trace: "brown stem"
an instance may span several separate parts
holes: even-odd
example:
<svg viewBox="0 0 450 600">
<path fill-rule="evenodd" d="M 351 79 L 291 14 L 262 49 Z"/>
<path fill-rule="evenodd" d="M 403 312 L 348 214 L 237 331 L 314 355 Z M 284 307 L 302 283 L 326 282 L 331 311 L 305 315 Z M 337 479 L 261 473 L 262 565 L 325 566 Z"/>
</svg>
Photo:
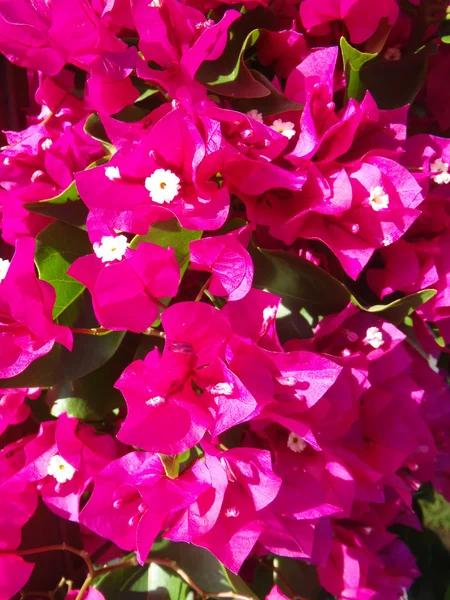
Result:
<svg viewBox="0 0 450 600">
<path fill-rule="evenodd" d="M 92 328 L 88 329 L 78 328 L 73 328 L 71 329 L 72 333 L 76 333 L 80 334 L 91 335 L 97 336 L 104 335 L 111 333 L 111 330 L 109 330 L 103 327 L 98 327 L 100 328 Z"/>
<path fill-rule="evenodd" d="M 87 566 L 90 575 L 93 575 L 95 571 L 94 566 L 88 554 L 83 550 L 79 550 L 65 543 L 61 543 L 63 544 L 53 545 L 32 549 L 16 550 L 9 552 L 1 551 L 0 554 L 5 554 L 5 553 L 18 555 L 19 556 L 24 556 L 43 553 L 53 551 L 66 551 L 74 554 L 78 556 L 83 559 Z"/>
<path fill-rule="evenodd" d="M 84 594 L 89 588 L 92 582 L 94 581 L 95 577 L 88 575 L 88 576 L 81 587 L 75 599 L 76 600 L 82 600 Z"/>
<path fill-rule="evenodd" d="M 144 335 L 157 337 L 165 339 L 166 335 L 163 331 L 160 331 L 152 327 L 150 327 L 141 333 Z"/>
<path fill-rule="evenodd" d="M 212 278 L 212 276 L 208 278 L 208 279 L 202 287 L 199 292 L 195 299 L 195 302 L 199 302 L 202 298 L 204 293 L 207 289 L 208 288 Z"/>
</svg>

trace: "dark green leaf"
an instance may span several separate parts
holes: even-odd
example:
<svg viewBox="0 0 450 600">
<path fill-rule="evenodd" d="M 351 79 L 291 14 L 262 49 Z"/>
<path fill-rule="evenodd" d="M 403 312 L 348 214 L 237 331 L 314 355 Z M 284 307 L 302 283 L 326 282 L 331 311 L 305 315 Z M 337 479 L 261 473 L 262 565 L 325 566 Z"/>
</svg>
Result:
<svg viewBox="0 0 450 600">
<path fill-rule="evenodd" d="M 263 117 L 288 111 L 299 111 L 303 109 L 303 105 L 289 100 L 261 73 L 253 69 L 249 69 L 250 73 L 254 79 L 266 87 L 270 93 L 264 97 L 254 98 L 240 98 L 233 101 L 233 106 L 242 112 L 246 112 L 255 109 L 262 113 Z"/>
<path fill-rule="evenodd" d="M 361 52 L 349 44 L 344 37 L 341 37 L 340 44 L 343 59 L 345 75 L 347 84 L 347 98 L 353 98 L 360 101 L 364 96 L 366 89 L 360 78 L 360 71 L 363 66 L 364 65 L 375 58 L 378 54 L 372 54 Z"/>
<path fill-rule="evenodd" d="M 88 421 L 100 421 L 114 410 L 123 406 L 124 402 L 122 395 L 114 386 L 123 371 L 132 361 L 139 339 L 136 334 L 128 333 L 115 354 L 101 367 L 86 376 L 67 383 L 61 386 L 55 386 L 48 394 L 50 403 L 54 403 L 51 410 L 52 416 L 58 416 L 65 411 L 69 416 Z"/>
<path fill-rule="evenodd" d="M 436 52 L 436 45 L 432 43 L 413 54 L 404 54 L 400 60 L 390 62 L 380 55 L 363 66 L 360 71 L 361 81 L 374 97 L 380 109 L 393 109 L 412 103 L 425 82 L 427 73 L 429 55 Z"/>
<path fill-rule="evenodd" d="M 180 265 L 181 275 L 183 275 L 189 263 L 189 242 L 200 239 L 202 235 L 203 231 L 192 231 L 184 229 L 180 226 L 177 219 L 166 221 L 153 224 L 147 234 L 142 236 L 137 236 L 130 242 L 130 247 L 134 249 L 142 242 L 150 242 L 164 248 L 173 248 L 177 259 Z"/>
<path fill-rule="evenodd" d="M 193 595 L 188 585 L 173 572 L 165 568 L 155 564 L 151 564 L 143 567 L 129 567 L 111 572 L 101 577 L 94 585 L 108 600 L 122 600 L 129 597 L 145 600 L 185 600 Z"/>
<path fill-rule="evenodd" d="M 53 310 L 53 318 L 57 318 L 86 288 L 67 274 L 67 269 L 77 258 L 92 252 L 92 246 L 86 233 L 80 229 L 56 220 L 37 235 L 37 245 L 35 259 L 40 279 L 49 282 L 54 288 L 56 292 L 56 300 Z"/>
<path fill-rule="evenodd" d="M 79 334 L 74 334 L 74 344 L 72 353 L 60 344 L 55 345 L 50 353 L 36 360 L 20 374 L 12 378 L 0 380 L 0 388 L 31 387 L 49 387 L 62 384 L 82 377 L 94 371 L 103 365 L 115 354 L 126 332 L 120 331 L 98 336 Z"/>
<path fill-rule="evenodd" d="M 395 301 L 387 305 L 375 305 L 367 308 L 363 306 L 352 296 L 352 300 L 360 309 L 366 312 L 375 313 L 379 314 L 382 318 L 395 324 L 399 324 L 416 309 L 435 296 L 437 290 L 427 289 L 410 295 Z"/>
<path fill-rule="evenodd" d="M 278 571 L 275 575 L 275 581 L 281 588 L 285 594 L 289 595 L 289 590 L 284 587 L 284 580 L 297 596 L 308 598 L 318 598 L 321 588 L 315 566 L 287 557 L 275 557 L 274 561 Z M 282 576 L 283 580 L 278 576 L 278 572 Z"/>
<path fill-rule="evenodd" d="M 85 123 L 84 128 L 85 133 L 95 140 L 101 143 L 106 153 L 110 155 L 114 154 L 115 150 L 114 146 L 109 139 L 105 129 L 98 115 L 94 113 L 88 117 Z"/>
<path fill-rule="evenodd" d="M 163 540 L 160 544 L 155 545 L 152 549 L 151 556 L 168 558 L 175 561 L 192 579 L 197 585 L 210 594 L 214 593 L 231 591 L 257 600 L 257 597 L 242 579 L 241 577 L 232 574 L 208 551 L 191 544 L 181 543 L 172 543 L 167 540 Z"/>
<path fill-rule="evenodd" d="M 240 577 L 232 574 L 211 554 L 206 550 L 190 544 L 169 542 L 168 540 L 163 540 L 154 544 L 150 556 L 154 558 L 170 559 L 186 572 L 195 583 L 209 595 L 224 592 L 231 592 L 258 600 L 257 596 L 250 589 Z M 175 573 L 167 568 L 153 565 L 149 569 L 147 565 L 143 567 L 127 567 L 110 573 L 103 576 L 96 581 L 94 587 L 102 592 L 108 600 L 120 600 L 125 597 L 122 592 L 150 592 L 150 597 L 159 600 L 184 600 L 191 590 Z"/>
<path fill-rule="evenodd" d="M 254 286 L 271 292 L 280 296 L 284 299 L 296 301 L 313 315 L 325 315 L 340 312 L 350 302 L 350 294 L 342 283 L 314 264 L 298 256 L 284 251 L 274 250 L 264 250 L 254 247 L 250 247 L 255 269 Z"/>
<path fill-rule="evenodd" d="M 254 46 L 260 35 L 260 28 L 272 29 L 275 25 L 275 16 L 262 9 L 256 9 L 245 14 L 234 22 L 228 30 L 228 40 L 223 54 L 216 60 L 204 61 L 198 70 L 195 77 L 210 90 L 218 94 L 238 98 L 259 98 L 269 95 L 270 91 L 252 76 L 244 61 L 245 51 Z"/>
</svg>

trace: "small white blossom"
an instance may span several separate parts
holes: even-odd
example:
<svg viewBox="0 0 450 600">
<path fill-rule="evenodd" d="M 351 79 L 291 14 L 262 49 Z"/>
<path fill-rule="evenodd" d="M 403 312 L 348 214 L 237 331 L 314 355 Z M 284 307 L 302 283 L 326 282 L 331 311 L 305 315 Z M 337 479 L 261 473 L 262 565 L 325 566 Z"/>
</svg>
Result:
<svg viewBox="0 0 450 600">
<path fill-rule="evenodd" d="M 216 395 L 231 396 L 233 392 L 233 385 L 229 383 L 225 382 L 222 382 L 208 388 L 208 391 L 214 395 Z"/>
<path fill-rule="evenodd" d="M 59 484 L 62 484 L 72 479 L 76 471 L 74 467 L 68 463 L 59 455 L 54 455 L 50 460 L 47 471 L 47 474 L 54 477 Z"/>
<path fill-rule="evenodd" d="M 270 127 L 274 130 L 278 132 L 289 139 L 291 139 L 296 134 L 294 123 L 287 121 L 285 122 L 280 119 L 276 119 Z"/>
<path fill-rule="evenodd" d="M 236 507 L 232 507 L 225 510 L 225 516 L 229 518 L 234 518 L 238 517 L 240 513 L 238 509 Z"/>
<path fill-rule="evenodd" d="M 174 173 L 169 170 L 161 169 L 157 169 L 151 176 L 146 178 L 145 183 L 146 189 L 150 192 L 150 196 L 154 202 L 159 204 L 170 203 L 178 194 L 181 188 L 180 184 L 180 180 Z"/>
<path fill-rule="evenodd" d="M 0 259 L 0 282 L 2 282 L 5 278 L 10 265 L 10 261 L 5 259 Z"/>
<path fill-rule="evenodd" d="M 373 210 L 378 211 L 388 208 L 389 204 L 389 197 L 386 193 L 383 187 L 379 186 L 374 186 L 376 187 L 371 187 L 370 192 L 369 203 Z"/>
<path fill-rule="evenodd" d="M 430 171 L 435 174 L 432 175 L 434 182 L 438 184 L 446 184 L 450 183 L 449 164 L 442 161 L 442 159 L 438 157 L 430 166 Z"/>
<path fill-rule="evenodd" d="M 94 242 L 93 248 L 97 257 L 101 259 L 103 263 L 110 262 L 117 260 L 121 260 L 125 254 L 129 245 L 126 236 L 122 235 L 117 236 L 103 236 L 100 244 Z"/>
<path fill-rule="evenodd" d="M 260 113 L 257 109 L 253 109 L 247 112 L 247 116 L 261 123 L 263 123 L 263 116 L 261 112 Z"/>
<path fill-rule="evenodd" d="M 293 432 L 292 431 L 289 435 L 287 443 L 288 448 L 292 451 L 296 453 L 301 453 L 307 446 L 306 442 Z"/>
<path fill-rule="evenodd" d="M 156 396 L 146 401 L 146 404 L 150 406 L 155 407 L 165 403 L 165 399 L 160 396 Z"/>
<path fill-rule="evenodd" d="M 112 181 L 116 180 L 121 178 L 119 167 L 115 166 L 109 166 L 105 167 L 105 176 Z"/>
<path fill-rule="evenodd" d="M 380 329 L 376 327 L 369 327 L 366 332 L 366 336 L 363 341 L 371 346 L 376 349 L 380 348 L 384 344 L 383 335 Z"/>
<path fill-rule="evenodd" d="M 41 146 L 43 150 L 47 150 L 51 147 L 53 143 L 51 139 L 49 137 L 42 142 Z"/>
</svg>

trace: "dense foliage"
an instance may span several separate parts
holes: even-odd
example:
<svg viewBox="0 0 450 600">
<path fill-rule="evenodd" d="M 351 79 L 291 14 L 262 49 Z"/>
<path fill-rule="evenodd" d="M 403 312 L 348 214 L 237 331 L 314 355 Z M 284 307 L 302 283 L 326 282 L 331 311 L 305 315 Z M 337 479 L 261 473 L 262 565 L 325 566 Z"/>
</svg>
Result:
<svg viewBox="0 0 450 600">
<path fill-rule="evenodd" d="M 0 157 L 1 240 L 0 283 L 0 600 L 17 596 L 102 600 L 145 592 L 172 600 L 191 598 L 390 600 L 444 597 L 450 561 L 438 538 L 424 529 L 418 499 L 438 493 L 450 500 L 450 394 L 448 385 L 450 330 L 450 40 L 448 2 L 424 0 L 0 0 L 0 52 L 27 72 L 29 97 L 26 128 L 8 132 Z"/>
</svg>

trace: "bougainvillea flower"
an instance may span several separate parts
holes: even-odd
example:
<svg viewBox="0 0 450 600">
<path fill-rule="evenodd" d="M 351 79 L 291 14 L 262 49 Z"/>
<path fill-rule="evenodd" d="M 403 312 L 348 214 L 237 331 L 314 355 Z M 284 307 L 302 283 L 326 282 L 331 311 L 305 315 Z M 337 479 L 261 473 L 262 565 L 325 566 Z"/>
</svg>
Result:
<svg viewBox="0 0 450 600">
<path fill-rule="evenodd" d="M 83 200 L 92 211 L 98 211 L 105 224 L 115 229 L 143 234 L 147 233 L 150 224 L 155 221 L 166 220 L 176 216 L 182 226 L 191 229 L 218 229 L 227 217 L 229 200 L 227 189 L 210 180 L 219 172 L 219 164 L 214 159 L 214 152 L 209 152 L 199 132 L 190 118 L 180 109 L 171 110 L 151 128 L 150 132 L 145 131 L 140 141 L 117 152 L 108 164 L 78 173 L 76 177 L 77 187 Z"/>
<path fill-rule="evenodd" d="M 68 274 L 83 283 L 92 294 L 94 310 L 100 324 L 109 329 L 126 329 L 139 333 L 151 326 L 158 316 L 162 298 L 176 296 L 180 277 L 179 266 L 171 249 L 164 249 L 154 244 L 144 242 L 140 243 L 136 250 L 129 249 L 125 235 L 106 235 L 98 242 L 94 242 L 94 254 L 78 258 L 69 268 Z"/>
<path fill-rule="evenodd" d="M 352 43 L 357 44 L 364 42 L 376 31 L 381 19 L 387 19 L 389 25 L 395 23 L 399 13 L 398 4 L 393 0 L 384 0 L 376 5 L 365 0 L 326 0 L 319 4 L 313 0 L 304 0 L 300 7 L 300 16 L 305 27 L 312 30 L 317 35 L 329 33 L 329 24 L 336 20 L 343 20 L 349 32 Z"/>
<path fill-rule="evenodd" d="M 51 311 L 55 302 L 55 291 L 48 283 L 37 279 L 34 268 L 34 259 L 35 241 L 31 238 L 19 238 L 16 244 L 16 250 L 5 276 L 1 284 L 2 296 L 0 303 L 2 338 L 0 365 L 0 378 L 12 377 L 23 371 L 33 360 L 50 352 L 55 343 L 61 343 L 70 350 L 72 346 L 72 334 L 69 328 L 55 324 L 52 319 Z"/>
<path fill-rule="evenodd" d="M 6 553 L 0 555 L 0 598 L 7 600 L 14 597 L 25 585 L 30 577 L 34 567 L 34 564 L 26 561 L 18 555 Z"/>
<path fill-rule="evenodd" d="M 191 265 L 193 269 L 206 271 L 213 273 L 208 288 L 213 295 L 226 296 L 232 301 L 241 299 L 248 293 L 251 288 L 254 272 L 252 259 L 245 248 L 249 241 L 250 231 L 245 227 L 224 235 L 200 239 L 189 244 Z"/>
<path fill-rule="evenodd" d="M 36 437 L 25 441 L 22 454 L 16 460 L 16 471 L 0 486 L 6 491 L 15 490 L 24 494 L 36 490 L 50 509 L 57 514 L 74 521 L 78 520 L 80 499 L 93 475 L 102 469 L 116 457 L 116 443 L 109 435 L 97 434 L 92 426 L 80 423 L 75 419 L 62 414 L 57 421 L 44 423 Z"/>
<path fill-rule="evenodd" d="M 8 426 L 20 423 L 26 420 L 30 413 L 30 409 L 25 403 L 26 397 L 34 399 L 40 395 L 40 388 L 26 388 L 22 389 L 18 389 L 6 389 L 1 391 L 0 406 L 0 435 L 6 430 Z"/>
<path fill-rule="evenodd" d="M 262 524 L 258 519 L 259 512 L 272 502 L 279 490 L 281 481 L 272 471 L 270 453 L 252 448 L 238 448 L 223 452 L 218 452 L 211 456 L 206 454 L 205 464 L 209 471 L 214 494 L 209 488 L 199 497 L 198 501 L 188 508 L 177 523 L 165 536 L 175 541 L 187 541 L 208 549 L 230 570 L 237 572 L 245 559 L 251 551 L 262 530 Z"/>
<path fill-rule="evenodd" d="M 162 463 L 158 455 L 141 452 L 132 452 L 112 462 L 95 477 L 92 496 L 80 514 L 80 521 L 96 533 L 106 538 L 125 550 L 136 550 L 139 561 L 143 564 L 147 557 L 153 543 L 168 518 L 193 503 L 206 487 L 204 483 L 182 476 L 173 480 L 166 477 Z"/>
</svg>

